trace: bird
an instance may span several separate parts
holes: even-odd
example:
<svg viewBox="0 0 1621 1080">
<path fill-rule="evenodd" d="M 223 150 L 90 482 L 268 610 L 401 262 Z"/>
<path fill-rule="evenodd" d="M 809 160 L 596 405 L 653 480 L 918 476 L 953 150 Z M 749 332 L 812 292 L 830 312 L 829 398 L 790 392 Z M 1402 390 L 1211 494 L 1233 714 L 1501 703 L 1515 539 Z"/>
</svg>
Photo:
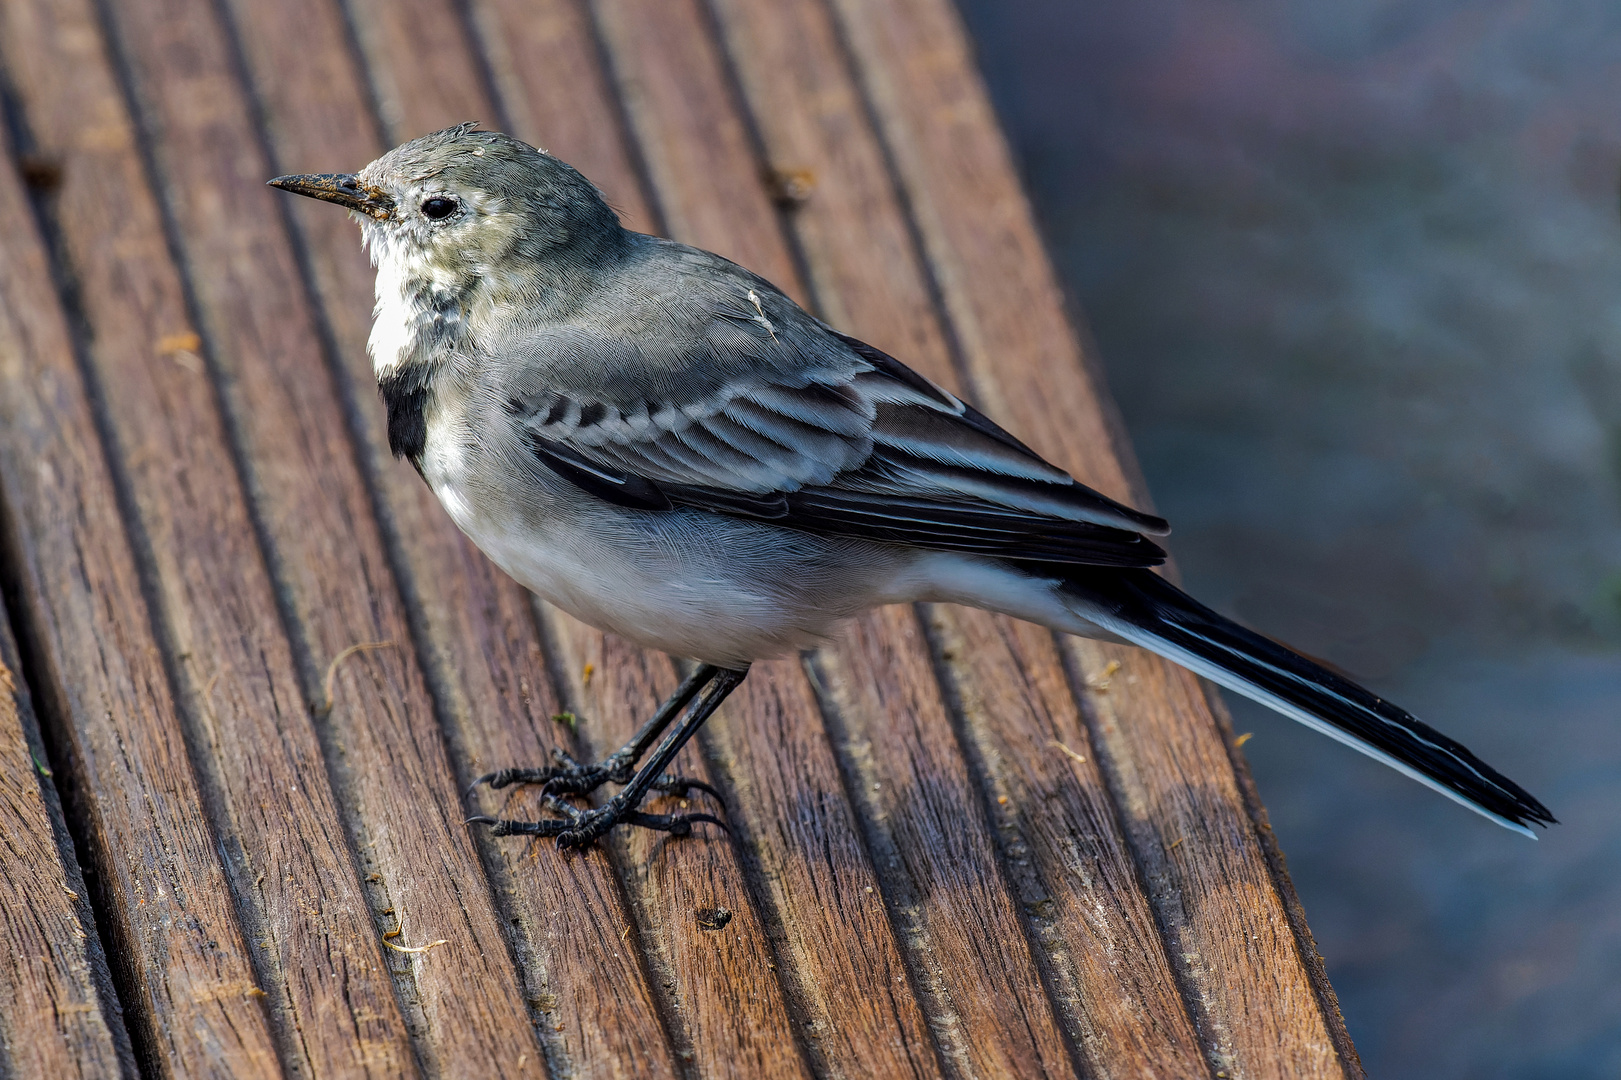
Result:
<svg viewBox="0 0 1621 1080">
<path fill-rule="evenodd" d="M 1082 485 L 973 407 L 884 352 L 821 321 L 763 278 L 712 252 L 625 228 L 596 186 L 563 160 L 504 134 L 464 123 L 399 145 L 356 173 L 281 175 L 271 186 L 347 208 L 376 270 L 374 322 L 367 346 L 387 415 L 389 449 L 412 464 L 458 527 L 501 569 L 547 602 L 602 630 L 692 662 L 689 675 L 622 748 L 594 763 L 557 752 L 552 765 L 498 769 L 472 785 L 541 784 L 546 815 L 534 821 L 472 816 L 496 835 L 552 836 L 563 850 L 590 845 L 621 825 L 691 836 L 695 824 L 726 825 L 712 813 L 655 814 L 640 808 L 649 794 L 716 790 L 667 771 L 681 748 L 745 678 L 753 662 L 819 645 L 848 619 L 875 605 L 940 601 L 995 611 L 1064 632 L 1143 647 L 1375 758 L 1503 826 L 1526 835 L 1556 820 L 1539 801 L 1456 742 L 1338 673 L 1204 606 L 1161 575 L 1168 523 Z M 607 783 L 620 790 L 591 809 L 570 803 Z"/>
</svg>

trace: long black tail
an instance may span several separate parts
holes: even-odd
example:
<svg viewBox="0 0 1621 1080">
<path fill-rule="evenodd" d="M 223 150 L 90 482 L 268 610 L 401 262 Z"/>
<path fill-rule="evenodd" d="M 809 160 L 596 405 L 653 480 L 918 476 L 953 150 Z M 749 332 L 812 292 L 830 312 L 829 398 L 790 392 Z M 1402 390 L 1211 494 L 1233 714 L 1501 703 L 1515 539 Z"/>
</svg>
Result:
<svg viewBox="0 0 1621 1080">
<path fill-rule="evenodd" d="M 1539 800 L 1489 766 L 1463 746 L 1345 678 L 1210 610 L 1149 570 L 1067 567 L 1064 591 L 1086 617 L 1121 638 L 1158 653 L 1231 690 L 1243 694 L 1383 762 L 1509 828 L 1535 838 L 1529 825 L 1556 822 Z"/>
</svg>

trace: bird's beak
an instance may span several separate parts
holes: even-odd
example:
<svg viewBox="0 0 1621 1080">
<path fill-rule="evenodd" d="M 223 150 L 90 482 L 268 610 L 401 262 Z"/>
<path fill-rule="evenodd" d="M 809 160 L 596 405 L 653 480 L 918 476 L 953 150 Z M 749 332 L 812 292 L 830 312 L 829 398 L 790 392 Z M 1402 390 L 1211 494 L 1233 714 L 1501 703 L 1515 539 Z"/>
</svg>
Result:
<svg viewBox="0 0 1621 1080">
<path fill-rule="evenodd" d="M 389 218 L 394 207 L 394 200 L 383 190 L 362 185 L 355 174 L 304 174 L 280 176 L 267 182 L 271 186 L 320 200 L 334 203 L 381 221 Z"/>
</svg>

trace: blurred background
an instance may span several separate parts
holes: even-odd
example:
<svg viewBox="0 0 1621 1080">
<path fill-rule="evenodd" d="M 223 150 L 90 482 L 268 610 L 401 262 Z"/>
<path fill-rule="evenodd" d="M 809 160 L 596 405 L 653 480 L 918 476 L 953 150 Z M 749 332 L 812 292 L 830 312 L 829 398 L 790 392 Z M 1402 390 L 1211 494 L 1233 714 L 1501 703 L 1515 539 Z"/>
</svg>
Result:
<svg viewBox="0 0 1621 1080">
<path fill-rule="evenodd" d="M 1621 390 L 1621 5 L 1611 0 L 1161 0 L 958 0 L 1053 252 L 1093 336 L 1190 590 L 1220 609 L 1346 670 L 1462 741 L 1539 796 L 1563 822 L 1533 844 L 1302 728 L 1228 695 L 1256 779 L 1369 1075 L 1388 1079 L 1621 1077 Z"/>
</svg>

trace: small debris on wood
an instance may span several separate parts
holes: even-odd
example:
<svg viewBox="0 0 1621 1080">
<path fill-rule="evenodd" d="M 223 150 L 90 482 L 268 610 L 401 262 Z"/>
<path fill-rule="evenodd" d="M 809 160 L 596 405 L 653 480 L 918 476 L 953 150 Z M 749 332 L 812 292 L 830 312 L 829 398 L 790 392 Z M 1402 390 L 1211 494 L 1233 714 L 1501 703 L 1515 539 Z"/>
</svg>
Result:
<svg viewBox="0 0 1621 1080">
<path fill-rule="evenodd" d="M 572 731 L 577 731 L 578 727 L 578 718 L 574 713 L 566 711 L 554 714 L 551 718 L 555 723 L 561 724 L 567 727 Z"/>
<path fill-rule="evenodd" d="M 1065 744 L 1058 740 L 1052 740 L 1051 744 L 1059 749 L 1067 756 L 1079 763 L 1085 763 L 1087 759 L 1083 756 L 1070 748 Z"/>
<path fill-rule="evenodd" d="M 382 942 L 389 948 L 401 953 L 414 954 L 423 954 L 438 946 L 449 944 L 448 939 L 438 939 L 420 946 L 412 947 L 397 945 L 391 941 L 386 940 Z"/>
<path fill-rule="evenodd" d="M 696 921 L 699 929 L 709 931 L 719 931 L 729 924 L 734 914 L 726 907 L 700 908 L 696 913 Z"/>
<path fill-rule="evenodd" d="M 1087 680 L 1087 687 L 1096 692 L 1106 692 L 1109 687 L 1111 678 L 1122 668 L 1119 660 L 1110 660 L 1098 675 Z"/>
<path fill-rule="evenodd" d="M 449 944 L 448 939 L 439 939 L 416 947 L 398 945 L 389 939 L 403 935 L 403 919 L 400 919 L 395 930 L 383 932 L 383 944 L 394 951 L 410 954 L 422 954 L 438 946 Z"/>
<path fill-rule="evenodd" d="M 816 185 L 816 176 L 810 169 L 801 168 L 768 167 L 765 172 L 765 179 L 772 201 L 784 209 L 796 209 L 809 201 Z"/>
<path fill-rule="evenodd" d="M 385 641 L 361 643 L 349 646 L 337 654 L 328 665 L 323 682 L 324 701 L 317 708 L 317 716 L 324 718 L 330 714 L 334 704 L 333 700 L 335 677 L 339 666 L 346 658 L 361 652 L 395 647 L 395 641 Z"/>
<path fill-rule="evenodd" d="M 197 352 L 201 347 L 202 343 L 199 335 L 191 331 L 165 335 L 158 339 L 155 345 L 155 350 L 161 355 L 166 355 L 178 352 Z"/>
<path fill-rule="evenodd" d="M 590 683 L 595 670 L 595 665 L 591 661 L 584 664 L 582 672 L 582 685 L 588 687 Z"/>
<path fill-rule="evenodd" d="M 63 167 L 60 161 L 52 157 L 31 153 L 22 155 L 19 165 L 22 178 L 27 187 L 38 193 L 50 193 L 59 188 L 63 179 Z"/>
</svg>

